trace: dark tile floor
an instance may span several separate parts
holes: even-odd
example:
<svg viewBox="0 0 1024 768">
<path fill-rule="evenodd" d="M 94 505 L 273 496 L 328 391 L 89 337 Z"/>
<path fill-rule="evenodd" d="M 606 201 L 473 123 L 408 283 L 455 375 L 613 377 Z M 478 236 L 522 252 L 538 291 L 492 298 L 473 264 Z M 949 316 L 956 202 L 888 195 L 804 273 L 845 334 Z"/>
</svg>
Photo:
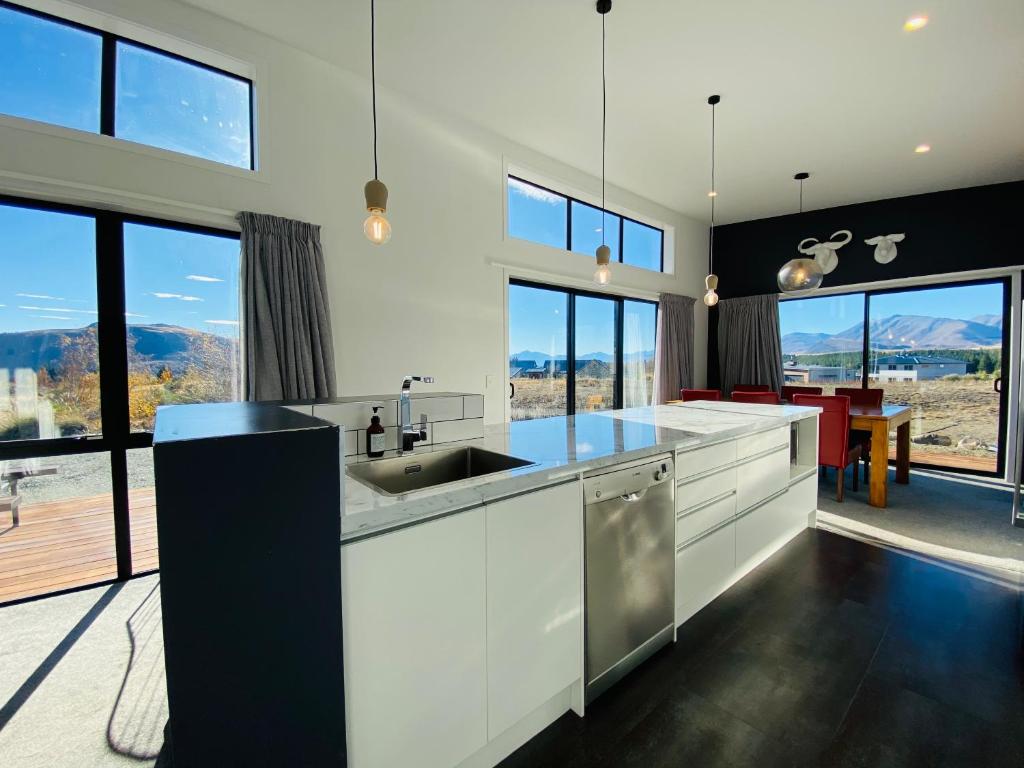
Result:
<svg viewBox="0 0 1024 768">
<path fill-rule="evenodd" d="M 674 646 L 664 649 L 589 707 L 586 719 L 565 715 L 502 763 L 506 768 L 660 766 L 707 768 L 714 766 L 1024 766 L 1024 649 L 1021 593 L 829 533 L 810 529 L 684 625 Z"/>
</svg>

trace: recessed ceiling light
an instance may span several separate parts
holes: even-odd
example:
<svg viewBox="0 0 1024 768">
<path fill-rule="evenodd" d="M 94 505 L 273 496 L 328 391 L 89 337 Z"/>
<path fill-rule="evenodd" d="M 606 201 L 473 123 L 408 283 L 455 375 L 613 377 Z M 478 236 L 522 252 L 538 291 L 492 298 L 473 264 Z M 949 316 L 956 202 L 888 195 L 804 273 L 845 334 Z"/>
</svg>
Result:
<svg viewBox="0 0 1024 768">
<path fill-rule="evenodd" d="M 713 197 L 717 197 L 717 191 L 713 190 L 712 190 L 707 193 L 707 196 L 713 198 Z"/>
<path fill-rule="evenodd" d="M 931 145 L 923 143 L 915 146 L 914 152 L 918 154 L 923 154 L 927 153 L 931 151 Z"/>
<path fill-rule="evenodd" d="M 903 26 L 904 31 L 908 32 L 912 32 L 920 30 L 928 24 L 929 20 L 926 15 L 919 15 L 908 18 L 905 22 Z"/>
</svg>

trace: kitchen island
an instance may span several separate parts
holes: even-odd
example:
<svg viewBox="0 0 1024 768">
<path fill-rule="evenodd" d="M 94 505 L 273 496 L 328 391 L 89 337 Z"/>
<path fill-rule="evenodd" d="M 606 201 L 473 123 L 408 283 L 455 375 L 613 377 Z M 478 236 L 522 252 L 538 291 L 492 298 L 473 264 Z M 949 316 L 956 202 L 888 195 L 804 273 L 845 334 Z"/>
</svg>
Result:
<svg viewBox="0 0 1024 768">
<path fill-rule="evenodd" d="M 568 710 L 585 715 L 584 518 L 583 477 L 665 455 L 675 460 L 675 624 L 680 625 L 814 521 L 817 493 L 817 408 L 699 402 L 542 419 L 488 427 L 483 437 L 463 444 L 525 459 L 530 465 L 404 494 L 386 495 L 349 475 L 346 479 L 341 546 L 348 765 L 492 766 Z M 432 446 L 405 455 L 404 460 L 453 447 Z"/>
</svg>

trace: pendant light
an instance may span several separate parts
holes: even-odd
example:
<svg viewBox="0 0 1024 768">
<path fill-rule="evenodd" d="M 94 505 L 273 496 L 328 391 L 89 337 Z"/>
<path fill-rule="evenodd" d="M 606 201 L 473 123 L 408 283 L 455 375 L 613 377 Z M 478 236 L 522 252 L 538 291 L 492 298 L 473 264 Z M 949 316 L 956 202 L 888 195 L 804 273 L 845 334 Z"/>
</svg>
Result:
<svg viewBox="0 0 1024 768">
<path fill-rule="evenodd" d="M 388 190 L 385 184 L 378 179 L 377 135 L 376 89 L 375 78 L 375 0 L 370 0 L 371 10 L 371 83 L 373 134 L 374 178 L 366 183 L 364 190 L 366 208 L 369 214 L 363 225 L 364 234 L 373 244 L 380 245 L 388 242 L 391 236 L 391 226 L 385 214 L 387 206 Z"/>
<path fill-rule="evenodd" d="M 602 243 L 596 250 L 596 259 L 597 267 L 594 274 L 594 282 L 600 285 L 607 285 L 611 281 L 610 258 L 610 249 L 606 244 L 607 214 L 605 208 L 605 166 L 606 144 L 607 104 L 605 67 L 606 54 L 605 31 L 605 20 L 607 13 L 611 10 L 612 0 L 596 0 L 596 10 L 601 15 L 602 31 L 602 191 L 601 200 L 602 222 Z"/>
<path fill-rule="evenodd" d="M 715 108 L 722 98 L 718 95 L 711 95 L 706 102 L 711 106 L 712 120 L 711 141 L 711 187 L 708 193 L 711 207 L 711 224 L 709 236 L 709 273 L 705 280 L 706 292 L 703 297 L 704 304 L 709 307 L 715 306 L 719 300 L 717 289 L 719 281 L 713 270 L 713 248 L 715 221 L 715 202 L 718 194 L 715 184 Z"/>
<path fill-rule="evenodd" d="M 822 268 L 815 259 L 799 257 L 788 261 L 778 272 L 777 281 L 780 291 L 788 293 L 815 289 L 821 286 L 824 275 Z M 802 215 L 803 207 L 803 182 L 809 178 L 809 173 L 805 172 L 795 174 L 794 179 L 799 182 L 799 211 Z"/>
</svg>

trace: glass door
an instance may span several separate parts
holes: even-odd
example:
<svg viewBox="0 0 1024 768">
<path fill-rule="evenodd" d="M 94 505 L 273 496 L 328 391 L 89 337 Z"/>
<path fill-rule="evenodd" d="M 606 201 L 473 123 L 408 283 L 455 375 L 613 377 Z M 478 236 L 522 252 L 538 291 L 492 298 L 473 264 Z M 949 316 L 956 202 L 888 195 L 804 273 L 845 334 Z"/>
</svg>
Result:
<svg viewBox="0 0 1024 768">
<path fill-rule="evenodd" d="M 568 337 L 570 297 L 566 291 L 519 284 L 510 284 L 508 291 L 509 376 L 512 408 L 511 417 L 513 421 L 564 415 L 568 414 Z"/>
<path fill-rule="evenodd" d="M 869 341 L 867 386 L 884 389 L 884 402 L 912 405 L 911 440 L 911 461 L 921 465 L 995 475 L 1003 472 L 1006 401 L 1002 391 L 1008 323 L 1009 284 L 1005 280 L 869 293 Z"/>
<path fill-rule="evenodd" d="M 574 369 L 575 377 L 575 412 L 580 413 L 613 409 L 617 407 L 618 352 L 619 346 L 616 330 L 618 326 L 618 304 L 617 300 L 585 295 L 575 295 Z"/>
</svg>

